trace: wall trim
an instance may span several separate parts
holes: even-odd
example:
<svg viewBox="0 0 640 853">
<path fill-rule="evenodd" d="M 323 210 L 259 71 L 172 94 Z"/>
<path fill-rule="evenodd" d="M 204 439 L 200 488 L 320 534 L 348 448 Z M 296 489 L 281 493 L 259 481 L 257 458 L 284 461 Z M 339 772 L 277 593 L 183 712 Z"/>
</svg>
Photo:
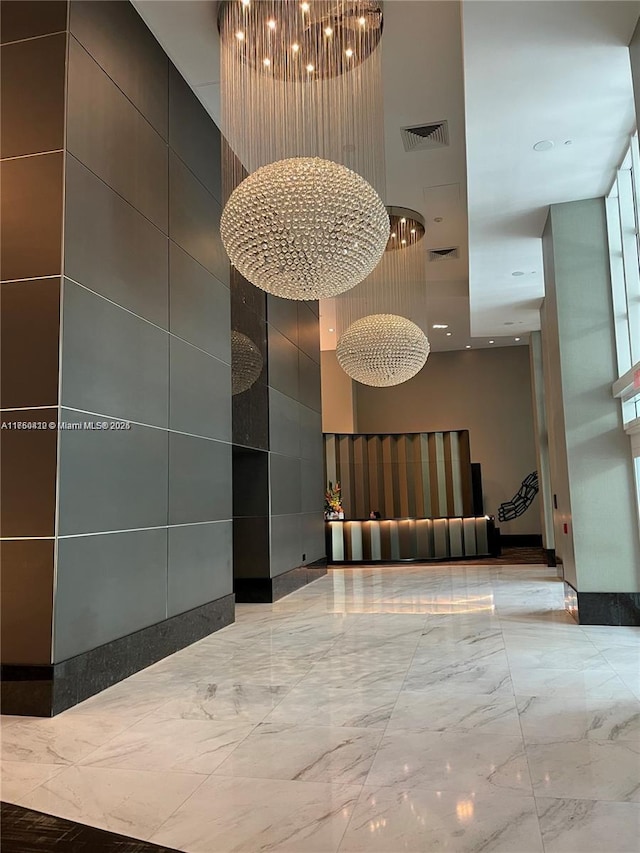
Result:
<svg viewBox="0 0 640 853">
<path fill-rule="evenodd" d="M 278 600 L 327 574 L 327 560 L 324 558 L 307 565 L 296 567 L 272 578 L 234 578 L 234 589 L 237 603 L 272 603 Z"/>
</svg>

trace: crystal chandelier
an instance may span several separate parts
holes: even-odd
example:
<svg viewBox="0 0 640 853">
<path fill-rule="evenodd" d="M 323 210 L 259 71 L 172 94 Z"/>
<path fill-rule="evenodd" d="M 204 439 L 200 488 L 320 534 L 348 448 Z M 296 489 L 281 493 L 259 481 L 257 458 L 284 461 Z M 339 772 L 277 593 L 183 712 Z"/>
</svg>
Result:
<svg viewBox="0 0 640 853">
<path fill-rule="evenodd" d="M 257 345 L 247 336 L 236 330 L 231 330 L 231 362 L 232 392 L 233 396 L 243 393 L 253 386 L 262 371 L 263 365 L 263 357 Z"/>
<path fill-rule="evenodd" d="M 424 259 L 421 241 L 425 233 L 424 220 L 419 213 L 403 208 L 389 207 L 390 235 L 382 261 L 361 284 L 336 299 L 336 318 L 338 329 L 338 360 L 347 374 L 361 383 L 378 386 L 398 384 L 410 378 L 422 368 L 431 349 L 425 333 L 427 326 Z M 358 335 L 363 338 L 358 345 Z M 405 367 L 400 363 L 405 358 Z"/>
<path fill-rule="evenodd" d="M 354 380 L 363 384 L 376 387 L 386 387 L 401 384 L 416 375 L 425 364 L 430 351 L 430 345 L 424 333 L 416 324 L 401 316 L 386 314 L 376 314 L 364 317 L 354 322 L 340 338 L 336 352 L 338 361 L 343 370 Z"/>
<path fill-rule="evenodd" d="M 219 4 L 218 23 L 220 32 L 222 85 L 221 90 L 222 131 L 229 145 L 223 173 L 226 204 L 222 220 L 222 239 L 231 261 L 248 280 L 269 293 L 291 299 L 315 299 L 339 294 L 361 282 L 379 263 L 390 231 L 380 194 L 385 191 L 380 42 L 382 31 L 382 5 L 374 0 L 224 0 Z"/>
<path fill-rule="evenodd" d="M 313 300 L 339 294 L 355 286 L 370 274 L 383 256 L 389 236 L 389 220 L 386 209 L 373 189 L 356 173 L 339 164 L 316 158 L 293 158 L 262 167 L 244 180 L 230 196 L 221 218 L 221 236 L 231 262 L 243 276 L 255 285 L 274 295 L 291 299 Z"/>
</svg>

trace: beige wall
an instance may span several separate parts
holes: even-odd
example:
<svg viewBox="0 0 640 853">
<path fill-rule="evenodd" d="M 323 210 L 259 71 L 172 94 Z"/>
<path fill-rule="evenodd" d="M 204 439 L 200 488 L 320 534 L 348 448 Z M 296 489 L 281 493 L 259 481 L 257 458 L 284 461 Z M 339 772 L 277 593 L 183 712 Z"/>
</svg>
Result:
<svg viewBox="0 0 640 853">
<path fill-rule="evenodd" d="M 499 504 L 513 497 L 524 478 L 536 468 L 528 346 L 432 353 L 424 369 L 409 382 L 391 388 L 379 389 L 356 384 L 356 413 L 358 433 L 382 433 L 469 430 L 472 462 L 481 462 L 486 512 L 497 515 Z M 537 496 L 531 507 L 517 520 L 499 525 L 505 534 L 539 534 L 541 530 Z M 323 402 L 331 397 L 330 389 L 323 389 Z"/>
<path fill-rule="evenodd" d="M 355 405 L 355 384 L 342 369 L 337 362 L 335 350 L 326 350 L 321 352 L 322 411 L 322 427 L 324 433 L 339 433 L 348 434 L 357 432 Z"/>
</svg>

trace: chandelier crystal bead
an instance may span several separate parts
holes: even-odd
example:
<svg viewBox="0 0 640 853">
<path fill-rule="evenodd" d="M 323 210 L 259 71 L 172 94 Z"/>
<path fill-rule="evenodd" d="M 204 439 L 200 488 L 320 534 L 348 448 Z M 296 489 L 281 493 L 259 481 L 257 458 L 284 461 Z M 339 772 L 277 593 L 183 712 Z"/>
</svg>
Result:
<svg viewBox="0 0 640 853">
<path fill-rule="evenodd" d="M 376 314 L 364 317 L 354 322 L 342 335 L 337 345 L 336 355 L 341 368 L 353 379 L 362 384 L 377 387 L 386 387 L 401 384 L 416 375 L 426 363 L 430 350 L 430 344 L 424 333 L 416 324 L 401 316 L 390 314 Z"/>
<path fill-rule="evenodd" d="M 288 299 L 309 300 L 336 296 L 359 284 L 372 272 L 383 256 L 389 237 L 389 217 L 382 201 L 374 189 L 359 175 L 341 164 L 318 158 L 296 157 L 263 166 L 247 177 L 231 194 L 221 217 L 221 236 L 230 261 L 247 280 L 268 293 Z"/>
<path fill-rule="evenodd" d="M 249 390 L 259 377 L 263 367 L 263 357 L 257 345 L 247 336 L 236 330 L 231 330 L 231 359 L 232 397 Z"/>
</svg>

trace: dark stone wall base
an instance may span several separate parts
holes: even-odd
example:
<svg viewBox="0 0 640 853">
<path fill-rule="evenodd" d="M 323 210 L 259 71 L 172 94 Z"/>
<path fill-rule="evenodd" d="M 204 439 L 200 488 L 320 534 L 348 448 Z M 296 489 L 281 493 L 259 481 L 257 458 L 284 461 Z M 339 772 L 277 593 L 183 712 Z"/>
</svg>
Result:
<svg viewBox="0 0 640 853">
<path fill-rule="evenodd" d="M 502 534 L 500 538 L 502 547 L 542 547 L 542 534 Z"/>
<path fill-rule="evenodd" d="M 0 672 L 2 684 L 0 710 L 3 714 L 51 717 L 208 635 L 234 622 L 235 616 L 235 596 L 230 594 L 223 597 L 62 662 L 46 666 L 2 665 Z"/>
<path fill-rule="evenodd" d="M 569 583 L 565 581 L 565 606 L 578 623 L 587 625 L 640 626 L 640 593 L 608 592 L 578 592 Z"/>
<path fill-rule="evenodd" d="M 558 563 L 556 557 L 555 549 L 545 549 L 547 562 L 547 567 L 557 567 Z"/>
<path fill-rule="evenodd" d="M 272 603 L 318 579 L 327 573 L 327 560 L 321 560 L 307 566 L 299 566 L 273 578 L 235 578 L 235 589 L 236 601 L 243 603 Z"/>
</svg>

